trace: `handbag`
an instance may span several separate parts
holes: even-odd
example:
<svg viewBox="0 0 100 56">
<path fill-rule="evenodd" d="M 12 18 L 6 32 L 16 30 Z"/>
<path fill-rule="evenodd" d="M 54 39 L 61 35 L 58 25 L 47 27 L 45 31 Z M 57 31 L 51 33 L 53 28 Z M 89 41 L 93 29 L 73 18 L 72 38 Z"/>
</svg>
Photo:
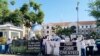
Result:
<svg viewBox="0 0 100 56">
<path fill-rule="evenodd" d="M 93 48 L 94 51 L 98 51 L 98 49 L 95 45 Z"/>
</svg>

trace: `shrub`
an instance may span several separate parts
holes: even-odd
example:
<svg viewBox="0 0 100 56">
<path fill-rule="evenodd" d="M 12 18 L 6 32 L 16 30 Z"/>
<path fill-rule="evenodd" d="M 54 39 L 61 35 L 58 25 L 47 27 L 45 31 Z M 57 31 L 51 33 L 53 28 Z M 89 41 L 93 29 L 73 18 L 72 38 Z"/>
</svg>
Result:
<svg viewBox="0 0 100 56">
<path fill-rule="evenodd" d="M 7 38 L 5 37 L 1 37 L 0 40 L 0 44 L 6 44 L 7 40 Z"/>
</svg>

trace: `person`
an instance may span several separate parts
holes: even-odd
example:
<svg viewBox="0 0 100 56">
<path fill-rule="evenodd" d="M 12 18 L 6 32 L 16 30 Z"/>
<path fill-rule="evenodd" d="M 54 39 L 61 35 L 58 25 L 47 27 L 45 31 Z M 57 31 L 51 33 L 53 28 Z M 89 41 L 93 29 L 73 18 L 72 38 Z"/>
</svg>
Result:
<svg viewBox="0 0 100 56">
<path fill-rule="evenodd" d="M 94 39 L 90 39 L 89 38 L 88 43 L 89 47 L 88 45 L 89 51 L 89 55 L 94 56 L 94 51 L 93 50 L 95 43 Z"/>
<path fill-rule="evenodd" d="M 86 56 L 86 40 L 82 39 L 81 42 L 81 56 Z"/>
<path fill-rule="evenodd" d="M 12 39 L 8 38 L 6 47 L 7 53 L 10 53 L 11 49 L 10 51 L 11 42 L 12 44 Z"/>
<path fill-rule="evenodd" d="M 49 56 L 53 56 L 54 54 L 54 50 L 56 46 L 55 41 L 56 43 L 56 41 L 54 38 L 52 42 L 49 38 L 47 41 L 48 45 L 47 43 L 48 46 L 47 47 Z"/>
<path fill-rule="evenodd" d="M 40 39 L 40 44 L 41 52 L 44 56 L 45 54 L 44 47 L 43 43 L 44 35 L 43 38 Z"/>
<path fill-rule="evenodd" d="M 42 42 L 42 51 L 41 51 L 44 56 L 47 54 L 46 49 L 46 43 L 48 35 L 47 35 L 43 37 Z"/>
</svg>

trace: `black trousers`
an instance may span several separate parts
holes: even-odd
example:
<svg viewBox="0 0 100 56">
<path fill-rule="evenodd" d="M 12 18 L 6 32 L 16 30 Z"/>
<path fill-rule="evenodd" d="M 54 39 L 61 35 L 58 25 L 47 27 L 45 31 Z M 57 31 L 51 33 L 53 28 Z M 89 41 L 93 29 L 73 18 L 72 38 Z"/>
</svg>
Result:
<svg viewBox="0 0 100 56">
<path fill-rule="evenodd" d="M 89 50 L 89 55 L 94 56 L 93 46 L 88 46 Z"/>
</svg>

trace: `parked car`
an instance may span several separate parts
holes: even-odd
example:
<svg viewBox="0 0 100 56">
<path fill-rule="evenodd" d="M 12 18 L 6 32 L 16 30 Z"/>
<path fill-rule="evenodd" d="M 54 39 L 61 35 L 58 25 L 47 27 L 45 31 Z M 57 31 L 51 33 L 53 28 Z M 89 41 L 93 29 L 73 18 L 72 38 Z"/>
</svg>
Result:
<svg viewBox="0 0 100 56">
<path fill-rule="evenodd" d="M 100 52 L 100 39 L 97 39 L 96 42 L 97 47 Z"/>
<path fill-rule="evenodd" d="M 95 53 L 98 54 L 100 55 L 100 39 L 96 39 L 95 42 L 96 40 L 96 44 L 98 51 Z"/>
</svg>

